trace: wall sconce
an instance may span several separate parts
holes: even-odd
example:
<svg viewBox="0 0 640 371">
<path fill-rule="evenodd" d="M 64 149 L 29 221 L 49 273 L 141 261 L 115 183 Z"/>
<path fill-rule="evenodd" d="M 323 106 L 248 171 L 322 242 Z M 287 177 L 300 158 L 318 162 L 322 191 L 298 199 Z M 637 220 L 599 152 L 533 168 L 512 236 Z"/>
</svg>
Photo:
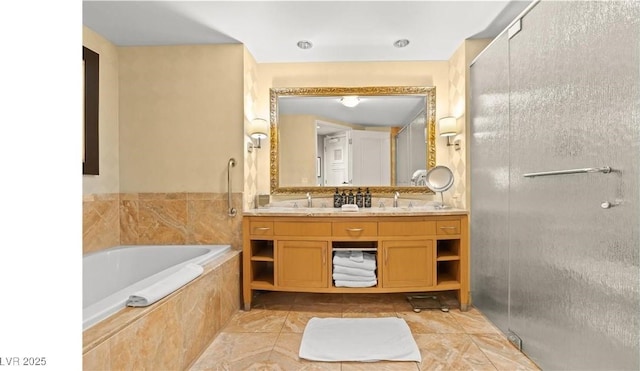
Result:
<svg viewBox="0 0 640 371">
<path fill-rule="evenodd" d="M 451 116 L 447 116 L 439 119 L 438 122 L 439 135 L 447 138 L 447 146 L 452 146 L 455 144 L 451 142 L 451 138 L 458 134 L 457 127 L 457 122 L 455 117 Z"/>
<path fill-rule="evenodd" d="M 248 135 L 252 138 L 252 142 L 248 146 L 248 151 L 251 152 L 253 148 L 261 148 L 261 139 L 265 139 L 268 137 L 269 127 L 268 122 L 264 119 L 259 118 L 255 118 L 250 122 L 248 130 Z M 255 140 L 257 139 L 257 145 Z"/>
</svg>

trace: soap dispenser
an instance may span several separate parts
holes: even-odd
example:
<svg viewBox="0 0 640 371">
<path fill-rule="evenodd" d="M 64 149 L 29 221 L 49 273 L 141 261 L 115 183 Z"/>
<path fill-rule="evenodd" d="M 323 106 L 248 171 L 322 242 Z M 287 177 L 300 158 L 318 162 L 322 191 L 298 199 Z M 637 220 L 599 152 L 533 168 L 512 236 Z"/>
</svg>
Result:
<svg viewBox="0 0 640 371">
<path fill-rule="evenodd" d="M 333 204 L 334 208 L 340 208 L 342 205 L 342 198 L 339 192 L 337 187 L 333 196 Z"/>
<path fill-rule="evenodd" d="M 372 205 L 372 196 L 369 190 L 369 188 L 366 188 L 366 192 L 364 195 L 364 207 L 366 208 L 370 208 Z"/>
<path fill-rule="evenodd" d="M 352 191 L 353 190 L 349 190 L 349 193 L 347 197 L 347 204 L 354 204 L 354 195 Z"/>
<path fill-rule="evenodd" d="M 360 208 L 362 208 L 364 205 L 363 194 L 361 190 L 361 188 L 358 188 L 355 198 L 356 202 L 356 205 Z"/>
<path fill-rule="evenodd" d="M 347 204 L 347 196 L 345 192 L 345 190 L 343 190 L 341 194 L 341 206 Z"/>
</svg>

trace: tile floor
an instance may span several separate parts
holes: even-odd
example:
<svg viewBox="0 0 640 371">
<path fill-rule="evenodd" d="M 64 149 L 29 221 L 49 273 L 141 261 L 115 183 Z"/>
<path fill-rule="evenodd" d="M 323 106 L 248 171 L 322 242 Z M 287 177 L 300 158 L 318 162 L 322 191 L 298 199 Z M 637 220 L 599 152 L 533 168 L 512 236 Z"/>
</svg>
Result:
<svg viewBox="0 0 640 371">
<path fill-rule="evenodd" d="M 474 307 L 463 313 L 457 308 L 444 313 L 438 309 L 415 313 L 403 294 L 319 294 L 274 292 L 260 294 L 255 299 L 251 310 L 238 312 L 189 370 L 340 370 L 344 371 L 363 370 L 539 370 L 534 364 L 507 341 L 505 336 L 497 329 Z M 313 317 L 375 317 L 396 316 L 406 319 L 421 353 L 422 362 L 378 362 L 372 363 L 350 362 L 311 362 L 298 357 L 299 346 L 306 322 Z"/>
</svg>

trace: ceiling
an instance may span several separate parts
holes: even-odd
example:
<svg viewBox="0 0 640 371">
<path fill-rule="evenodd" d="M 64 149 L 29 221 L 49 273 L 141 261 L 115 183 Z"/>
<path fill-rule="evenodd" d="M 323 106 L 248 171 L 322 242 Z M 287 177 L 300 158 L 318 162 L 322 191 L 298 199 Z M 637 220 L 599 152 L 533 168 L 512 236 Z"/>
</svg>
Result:
<svg viewBox="0 0 640 371">
<path fill-rule="evenodd" d="M 83 1 L 83 24 L 119 46 L 134 46 L 243 43 L 258 63 L 363 61 L 393 61 L 448 60 L 466 38 L 492 38 L 502 31 L 516 16 L 530 4 L 532 0 L 504 0 L 500 1 Z M 313 48 L 302 50 L 295 45 L 301 40 L 311 41 Z M 393 43 L 400 39 L 410 40 L 405 48 L 394 48 Z"/>
</svg>

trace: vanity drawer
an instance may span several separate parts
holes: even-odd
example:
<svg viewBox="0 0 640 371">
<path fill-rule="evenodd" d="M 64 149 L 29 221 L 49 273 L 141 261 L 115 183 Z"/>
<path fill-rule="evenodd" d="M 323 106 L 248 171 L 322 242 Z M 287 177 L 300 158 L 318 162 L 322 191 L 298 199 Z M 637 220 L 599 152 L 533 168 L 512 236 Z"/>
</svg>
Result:
<svg viewBox="0 0 640 371">
<path fill-rule="evenodd" d="M 332 225 L 332 235 L 335 237 L 352 237 L 356 238 L 360 237 L 377 236 L 377 222 L 333 222 Z"/>
<path fill-rule="evenodd" d="M 460 234 L 460 221 L 458 220 L 449 220 L 445 221 L 437 221 L 437 234 L 440 235 L 455 235 Z"/>
<path fill-rule="evenodd" d="M 274 234 L 280 236 L 327 236 L 331 234 L 331 222 L 311 222 L 283 221 L 283 222 L 274 222 Z"/>
<path fill-rule="evenodd" d="M 386 221 L 384 222 L 379 222 L 378 224 L 379 236 L 417 236 L 432 235 L 436 233 L 436 221 Z"/>
<path fill-rule="evenodd" d="M 250 222 L 250 235 L 268 236 L 272 236 L 273 234 L 273 222 L 257 221 L 254 221 Z"/>
</svg>

